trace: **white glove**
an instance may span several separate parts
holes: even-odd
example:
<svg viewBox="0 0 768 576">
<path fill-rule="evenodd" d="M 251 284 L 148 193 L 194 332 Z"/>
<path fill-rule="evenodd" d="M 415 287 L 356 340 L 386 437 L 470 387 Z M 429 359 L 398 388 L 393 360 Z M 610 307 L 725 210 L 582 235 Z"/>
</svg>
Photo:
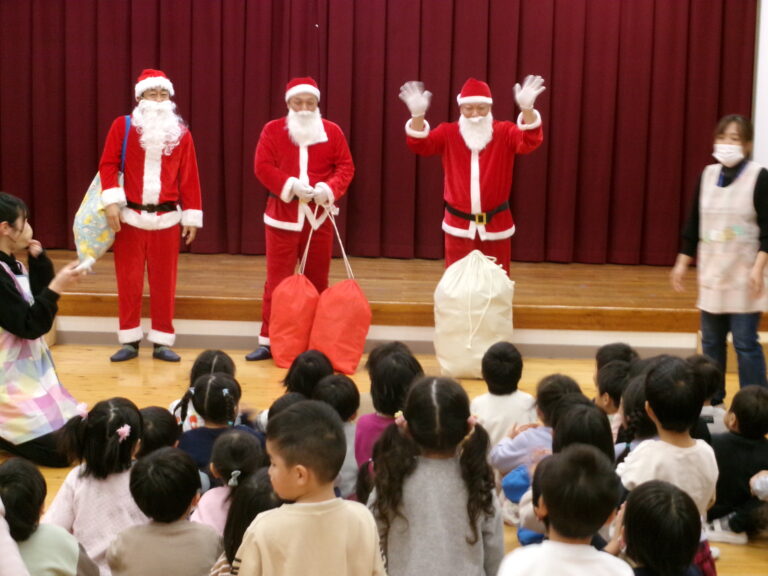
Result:
<svg viewBox="0 0 768 576">
<path fill-rule="evenodd" d="M 413 117 L 417 117 L 424 116 L 431 102 L 432 93 L 424 90 L 424 83 L 416 81 L 408 81 L 400 89 L 399 97 L 407 106 Z"/>
<path fill-rule="evenodd" d="M 529 110 L 533 109 L 536 98 L 545 90 L 543 77 L 530 75 L 525 78 L 522 88 L 518 82 L 514 87 L 516 102 L 521 110 Z"/>
<path fill-rule="evenodd" d="M 330 198 L 326 190 L 315 187 L 313 194 L 313 199 L 316 204 L 325 206 L 330 202 Z"/>
<path fill-rule="evenodd" d="M 310 185 L 305 184 L 298 180 L 296 180 L 292 187 L 292 192 L 295 197 L 299 198 L 300 201 L 309 201 L 313 199 L 314 190 Z"/>
</svg>

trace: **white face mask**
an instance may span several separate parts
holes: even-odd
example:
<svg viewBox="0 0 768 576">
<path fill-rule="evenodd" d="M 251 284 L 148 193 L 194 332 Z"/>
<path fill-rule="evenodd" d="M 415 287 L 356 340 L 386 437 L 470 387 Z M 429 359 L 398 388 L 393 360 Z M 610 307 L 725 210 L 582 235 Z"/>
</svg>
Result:
<svg viewBox="0 0 768 576">
<path fill-rule="evenodd" d="M 744 159 L 743 147 L 741 145 L 721 144 L 715 144 L 714 147 L 713 157 L 722 164 L 727 167 L 732 167 L 736 165 Z"/>
</svg>

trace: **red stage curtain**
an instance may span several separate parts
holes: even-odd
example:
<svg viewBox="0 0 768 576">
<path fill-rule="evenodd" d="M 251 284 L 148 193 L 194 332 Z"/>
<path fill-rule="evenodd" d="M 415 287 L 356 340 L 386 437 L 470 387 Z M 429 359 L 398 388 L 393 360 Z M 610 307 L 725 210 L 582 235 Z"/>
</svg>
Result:
<svg viewBox="0 0 768 576">
<path fill-rule="evenodd" d="M 511 200 L 518 227 L 512 254 L 516 260 L 600 263 L 671 264 L 678 246 L 678 233 L 701 168 L 711 161 L 712 128 L 721 114 L 751 112 L 757 1 L 691 0 L 346 0 L 21 0 L 0 2 L 0 189 L 23 197 L 31 206 L 37 236 L 48 247 L 72 247 L 71 219 L 96 169 L 103 140 L 113 118 L 131 111 L 134 79 L 145 66 L 164 69 L 175 84 L 179 111 L 188 120 L 196 140 L 204 195 L 205 223 L 193 251 L 257 254 L 264 251 L 262 215 L 266 193 L 252 174 L 252 156 L 261 128 L 269 119 L 285 114 L 284 85 L 291 76 L 311 74 L 321 83 L 323 115 L 340 124 L 348 136 L 358 171 L 339 219 L 350 254 L 364 256 L 441 258 L 442 169 L 438 158 L 416 159 L 405 146 L 403 128 L 408 113 L 396 96 L 401 83 L 420 78 L 435 95 L 428 118 L 432 125 L 458 117 L 455 95 L 469 75 L 488 80 L 495 94 L 494 116 L 500 119 L 516 118 L 512 86 L 532 72 L 545 77 L 548 88 L 536 104 L 544 119 L 545 143 L 537 152 L 517 160 Z"/>
</svg>

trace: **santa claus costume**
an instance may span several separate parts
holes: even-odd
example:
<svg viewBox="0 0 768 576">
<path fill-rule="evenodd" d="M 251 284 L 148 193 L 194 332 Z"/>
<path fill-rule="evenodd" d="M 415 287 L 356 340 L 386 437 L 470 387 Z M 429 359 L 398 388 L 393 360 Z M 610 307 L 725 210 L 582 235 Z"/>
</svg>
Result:
<svg viewBox="0 0 768 576">
<path fill-rule="evenodd" d="M 508 273 L 511 253 L 509 238 L 515 233 L 515 226 L 509 204 L 515 155 L 528 153 L 536 149 L 543 141 L 540 115 L 533 109 L 537 121 L 527 124 L 523 123 L 521 114 L 516 123 L 493 120 L 491 114 L 478 120 L 488 124 L 487 137 L 467 142 L 474 123 L 463 117 L 459 122 L 444 123 L 432 130 L 424 119 L 425 129 L 421 131 L 412 130 L 410 119 L 406 125 L 407 143 L 412 151 L 421 156 L 441 155 L 444 172 L 444 190 L 445 210 L 442 228 L 445 233 L 445 262 L 447 267 L 476 248 L 494 258 Z M 484 82 L 471 78 L 466 82 L 457 98 L 458 104 L 493 104 L 490 87 Z"/>
<path fill-rule="evenodd" d="M 295 272 L 297 262 L 304 252 L 311 230 L 313 230 L 304 273 L 320 293 L 327 287 L 333 240 L 332 224 L 327 218 L 327 210 L 336 210 L 334 203 L 345 194 L 354 174 L 354 165 L 345 136 L 337 124 L 321 118 L 317 104 L 321 96 L 316 82 L 310 76 L 291 80 L 286 86 L 285 99 L 288 104 L 292 97 L 312 96 L 314 104 L 308 109 L 297 111 L 289 107 L 289 116 L 271 121 L 263 128 L 255 153 L 255 175 L 269 192 L 264 218 L 265 227 L 267 272 L 262 305 L 262 324 L 259 340 L 260 348 L 245 357 L 249 360 L 269 359 L 269 327 L 272 293 L 280 282 Z"/>
<path fill-rule="evenodd" d="M 147 69 L 141 73 L 135 86 L 135 96 L 139 103 L 132 113 L 125 149 L 123 185 L 118 180 L 125 133 L 128 123 L 126 117 L 119 117 L 112 124 L 107 136 L 99 168 L 102 185 L 102 203 L 106 206 L 115 203 L 119 205 L 121 226 L 114 243 L 114 255 L 119 301 L 119 342 L 137 347 L 143 336 L 140 320 L 145 266 L 147 270 L 150 289 L 151 328 L 147 339 L 158 347 L 171 347 L 176 339 L 173 323 L 180 226 L 202 228 L 201 194 L 195 150 L 191 133 L 176 112 L 172 101 L 152 101 L 141 97 L 146 91 L 154 89 L 167 91 L 169 96 L 174 96 L 173 84 L 162 71 Z M 166 348 L 167 354 L 155 354 L 159 359 L 176 361 L 179 357 Z M 124 354 L 112 361 L 134 358 L 136 354 Z"/>
</svg>

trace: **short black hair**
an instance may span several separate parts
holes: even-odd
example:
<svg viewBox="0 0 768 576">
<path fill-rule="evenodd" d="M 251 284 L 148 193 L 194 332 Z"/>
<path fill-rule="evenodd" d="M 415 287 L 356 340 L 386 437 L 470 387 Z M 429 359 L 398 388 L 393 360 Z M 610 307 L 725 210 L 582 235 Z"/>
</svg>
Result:
<svg viewBox="0 0 768 576">
<path fill-rule="evenodd" d="M 601 346 L 597 351 L 595 356 L 597 371 L 608 363 L 616 360 L 620 360 L 626 362 L 631 363 L 639 359 L 639 356 L 635 349 L 625 343 L 618 342 L 616 343 L 611 343 Z"/>
<path fill-rule="evenodd" d="M 536 393 L 536 403 L 537 407 L 541 413 L 543 422 L 546 426 L 551 426 L 551 421 L 553 412 L 557 404 L 565 394 L 574 393 L 581 394 L 582 392 L 580 387 L 574 379 L 566 375 L 560 374 L 552 374 L 545 377 L 538 383 Z"/>
<path fill-rule="evenodd" d="M 360 405 L 360 393 L 354 381 L 348 376 L 341 374 L 332 374 L 321 379 L 316 386 L 312 395 L 312 399 L 321 401 L 326 403 L 333 407 L 338 413 L 343 422 L 348 422 L 353 417 L 358 410 Z"/>
<path fill-rule="evenodd" d="M 507 395 L 517 391 L 523 368 L 523 359 L 517 348 L 510 342 L 501 341 L 494 344 L 487 350 L 482 359 L 482 376 L 486 383 L 491 394 L 500 395 Z"/>
<path fill-rule="evenodd" d="M 698 354 L 687 357 L 686 360 L 692 368 L 694 379 L 698 380 L 700 384 L 705 390 L 705 400 L 711 400 L 724 386 L 724 375 L 718 363 L 708 356 L 702 354 Z"/>
<path fill-rule="evenodd" d="M 35 531 L 39 524 L 40 515 L 47 493 L 46 480 L 36 466 L 25 459 L 16 457 L 8 460 L 0 464 L 0 497 L 5 507 L 5 518 L 8 523 L 11 537 L 18 542 L 26 541 Z"/>
<path fill-rule="evenodd" d="M 304 352 L 296 357 L 289 368 L 283 381 L 284 386 L 288 392 L 296 392 L 301 394 L 306 398 L 310 398 L 315 385 L 324 377 L 334 373 L 333 367 L 330 361 L 325 354 L 317 350 L 312 349 Z"/>
<path fill-rule="evenodd" d="M 622 360 L 613 360 L 602 366 L 597 373 L 597 384 L 598 392 L 601 396 L 607 393 L 615 406 L 618 407 L 621 401 L 621 396 L 629 381 L 630 363 Z"/>
<path fill-rule="evenodd" d="M 346 440 L 341 419 L 336 411 L 327 404 L 316 400 L 305 400 L 288 407 L 276 417 L 269 420 L 267 427 L 267 440 L 278 452 L 287 465 L 301 465 L 313 471 L 320 482 L 326 483 L 334 481 L 342 466 L 346 455 Z"/>
<path fill-rule="evenodd" d="M 560 419 L 562 417 L 573 408 L 577 406 L 594 406 L 594 402 L 582 393 L 567 393 L 562 396 L 555 404 L 550 414 L 549 420 L 549 424 L 553 429 L 557 427 Z"/>
<path fill-rule="evenodd" d="M 201 487 L 199 471 L 192 457 L 178 448 L 165 447 L 157 450 L 136 462 L 130 470 L 130 492 L 139 509 L 148 517 L 157 522 L 168 523 L 181 519 L 187 511 L 195 496 Z"/>
<path fill-rule="evenodd" d="M 736 418 L 738 426 L 739 434 L 747 438 L 756 439 L 764 438 L 768 431 L 768 389 L 755 385 L 749 385 L 739 390 L 732 400 L 730 410 Z"/>
<path fill-rule="evenodd" d="M 629 493 L 624 514 L 624 538 L 626 542 L 626 554 L 639 565 L 648 569 L 656 574 L 682 574 L 693 561 L 698 548 L 701 535 L 701 520 L 699 512 L 694 501 L 686 492 L 666 481 L 652 480 L 639 485 Z"/>
<path fill-rule="evenodd" d="M 662 356 L 657 363 L 646 375 L 645 386 L 646 399 L 663 429 L 676 432 L 684 432 L 689 431 L 697 424 L 703 405 L 705 393 L 703 386 L 694 379 L 693 371 L 688 363 L 683 359 L 672 356 Z"/>
<path fill-rule="evenodd" d="M 143 428 L 140 446 L 136 457 L 141 458 L 160 448 L 168 446 L 170 447 L 175 446 L 180 438 L 182 430 L 180 425 L 177 422 L 175 416 L 166 409 L 158 406 L 151 406 L 140 409 L 143 423 Z"/>
<path fill-rule="evenodd" d="M 422 366 L 416 358 L 409 350 L 396 347 L 387 354 L 378 351 L 374 361 L 369 358 L 368 364 L 371 387 L 371 396 L 374 407 L 380 414 L 392 416 L 397 412 L 403 409 L 407 393 L 412 383 L 423 374 Z"/>
<path fill-rule="evenodd" d="M 219 350 L 209 349 L 200 353 L 195 360 L 190 371 L 190 386 L 193 386 L 195 382 L 200 376 L 212 374 L 218 372 L 228 374 L 234 377 L 236 374 L 236 367 L 232 358 L 226 352 Z"/>
<path fill-rule="evenodd" d="M 540 482 L 541 496 L 547 509 L 547 523 L 563 537 L 580 539 L 592 537 L 605 523 L 619 504 L 621 481 L 614 471 L 612 460 L 595 447 L 581 444 L 574 444 L 546 459 L 547 463 L 539 478 Z"/>
<path fill-rule="evenodd" d="M 274 402 L 270 405 L 267 416 L 267 420 L 268 422 L 278 415 L 278 414 L 292 405 L 307 399 L 304 395 L 297 392 L 286 392 L 286 393 L 274 400 Z"/>
<path fill-rule="evenodd" d="M 228 498 L 231 498 L 233 492 L 239 489 L 240 481 L 253 474 L 265 464 L 265 455 L 260 442 L 256 436 L 243 430 L 231 429 L 223 433 L 215 440 L 212 448 L 210 462 L 215 466 L 225 485 L 229 485 L 232 489 Z"/>
<path fill-rule="evenodd" d="M 612 430 L 607 415 L 596 405 L 590 403 L 574 405 L 558 418 L 553 431 L 552 449 L 553 453 L 558 453 L 573 444 L 585 444 L 597 448 L 612 461 L 615 459 L 615 453 Z"/>
<path fill-rule="evenodd" d="M 19 198 L 8 193 L 0 192 L 0 223 L 7 222 L 12 226 L 14 226 L 19 217 L 28 218 L 28 210 L 26 204 Z"/>
</svg>

